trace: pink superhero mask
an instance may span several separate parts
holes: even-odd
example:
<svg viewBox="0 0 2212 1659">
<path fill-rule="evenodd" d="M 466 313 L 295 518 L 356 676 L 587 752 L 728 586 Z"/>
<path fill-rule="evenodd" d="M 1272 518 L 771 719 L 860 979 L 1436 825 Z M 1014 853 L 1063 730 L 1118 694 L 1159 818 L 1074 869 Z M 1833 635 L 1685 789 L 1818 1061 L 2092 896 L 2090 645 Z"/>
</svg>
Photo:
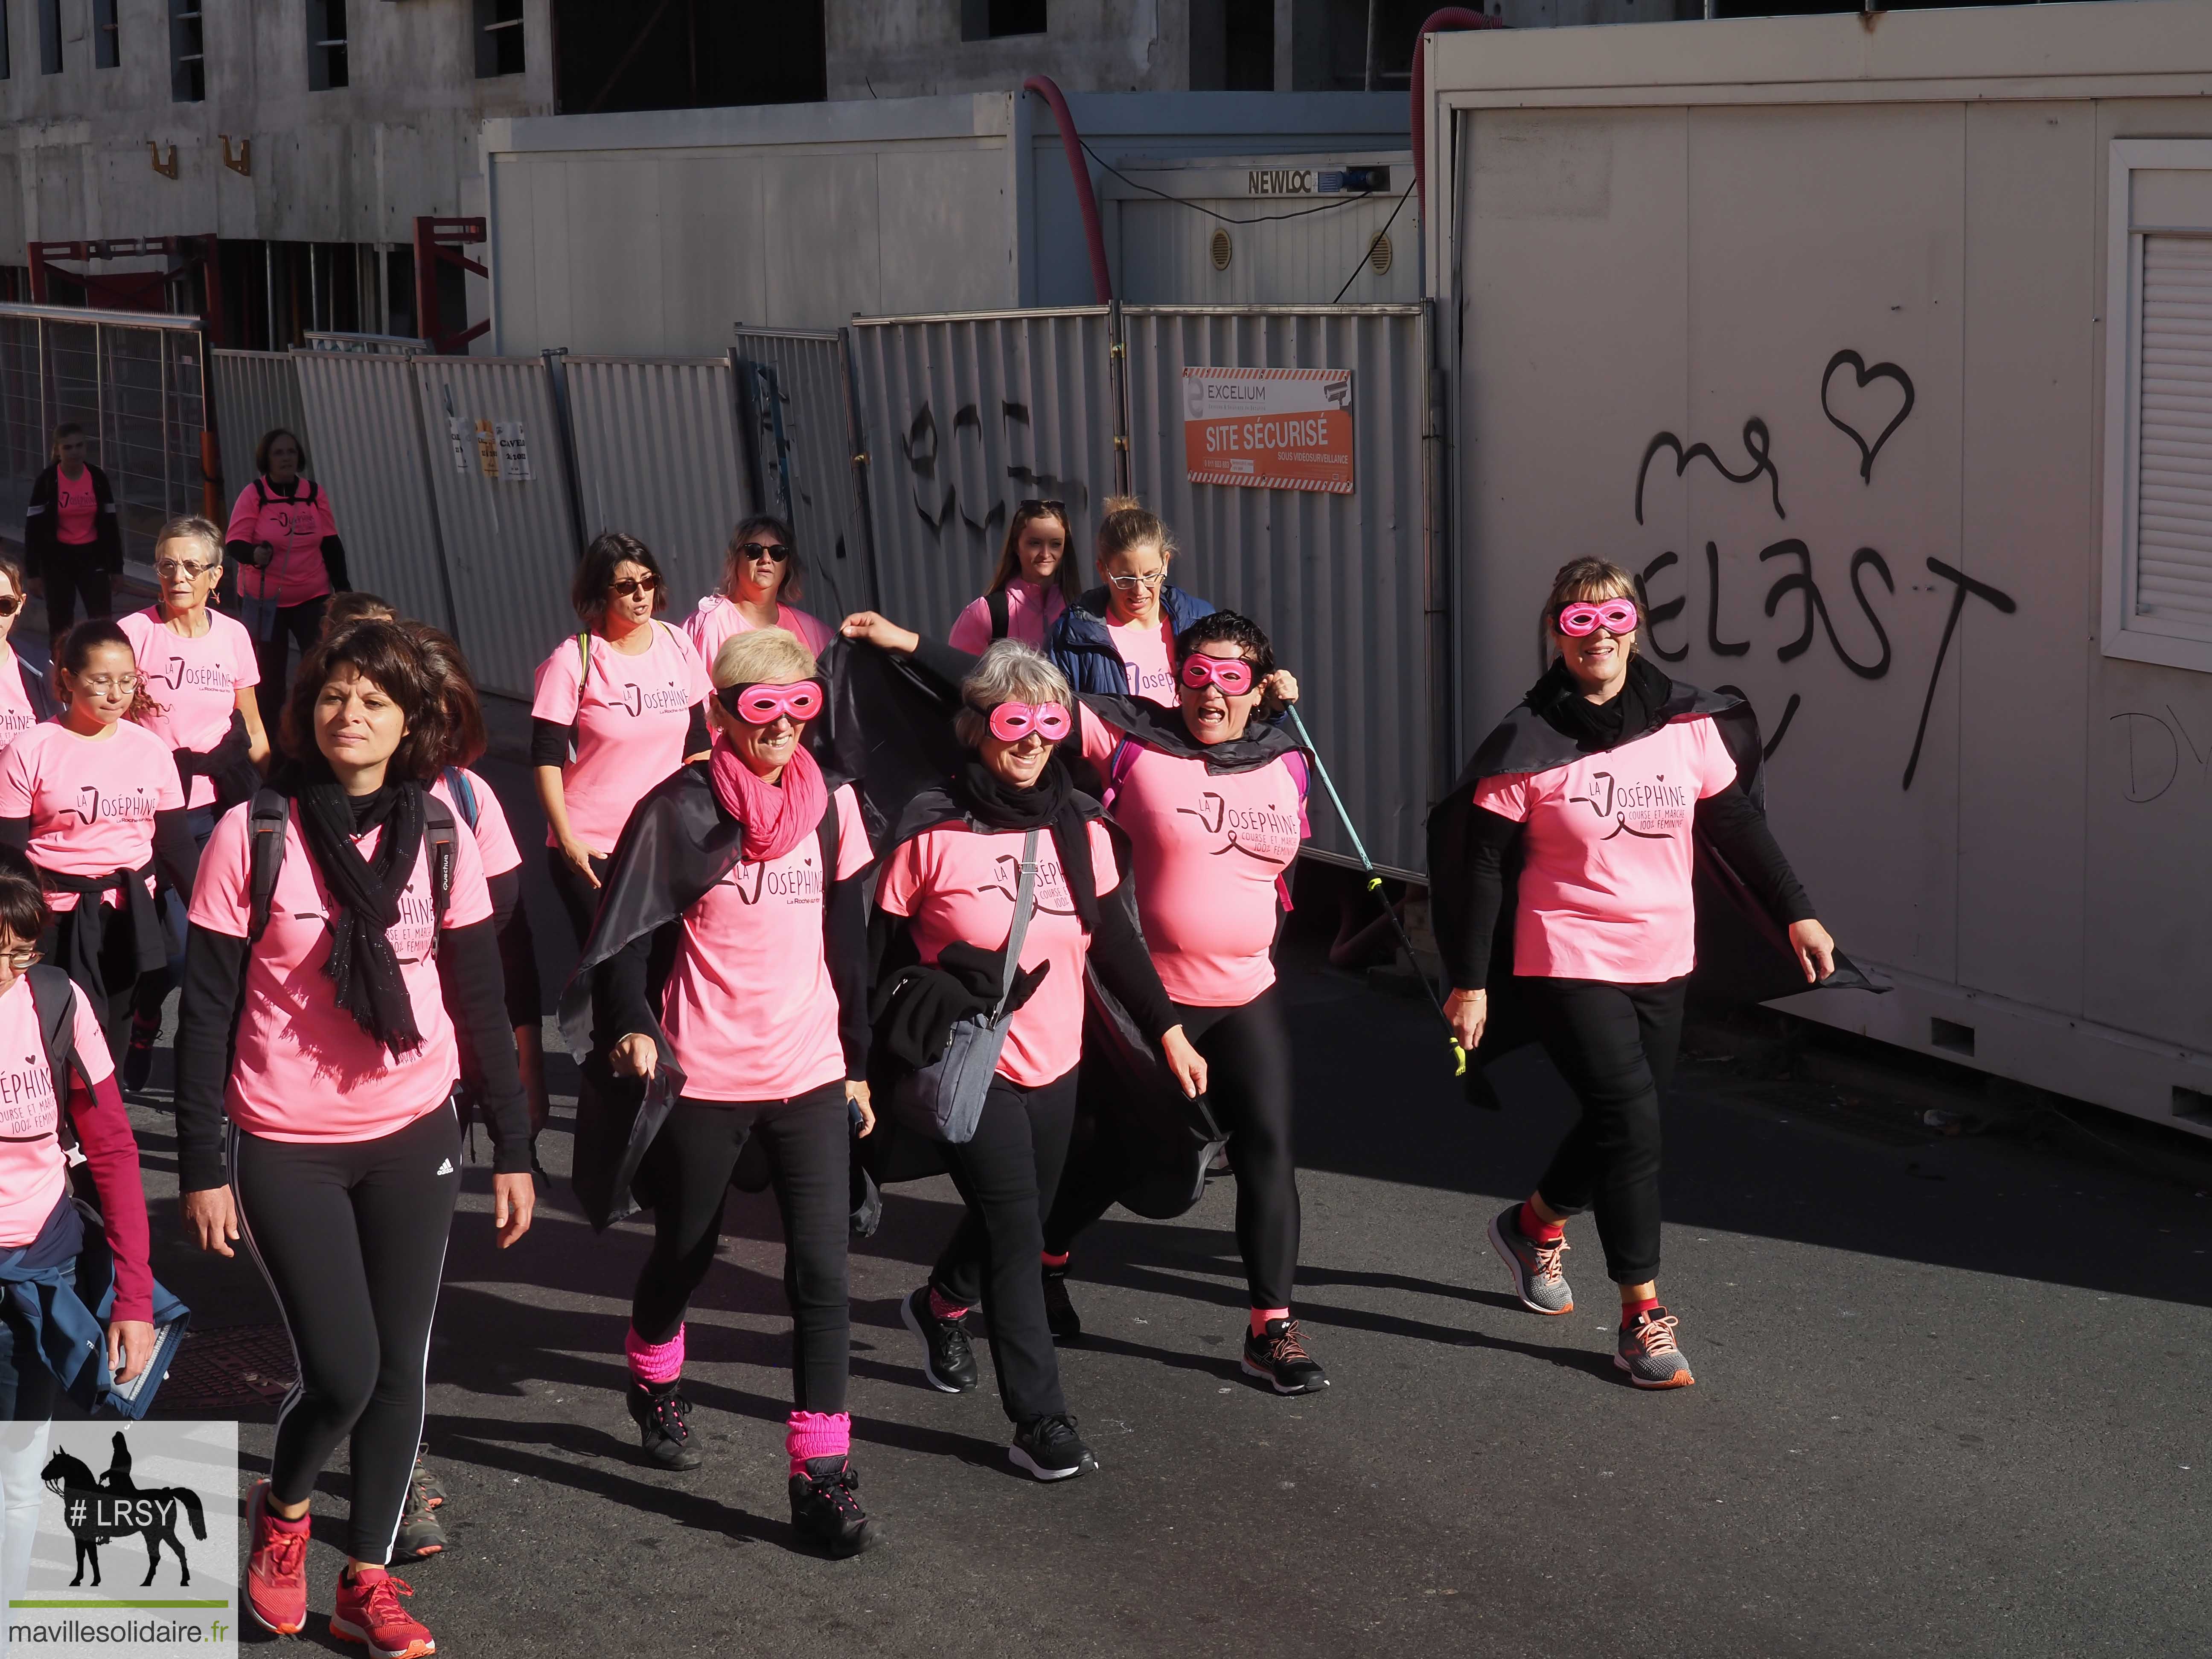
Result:
<svg viewBox="0 0 2212 1659">
<path fill-rule="evenodd" d="M 1018 742 L 1033 731 L 1048 742 L 1056 743 L 1066 738 L 1073 727 L 1069 710 L 1058 702 L 1033 704 L 1009 702 L 996 705 L 988 716 L 988 728 L 994 737 L 1003 742 Z"/>
<path fill-rule="evenodd" d="M 1216 684 L 1225 696 L 1242 696 L 1250 691 L 1255 680 L 1251 663 L 1242 658 L 1227 658 L 1194 652 L 1184 659 L 1178 677 L 1183 687 L 1201 691 L 1208 684 Z"/>
<path fill-rule="evenodd" d="M 1635 600 L 1624 597 L 1593 602 L 1572 602 L 1560 606 L 1557 613 L 1556 623 L 1559 633 L 1580 639 L 1595 633 L 1601 625 L 1616 635 L 1632 632 L 1638 625 L 1639 613 Z"/>
<path fill-rule="evenodd" d="M 725 708 L 750 725 L 765 726 L 783 715 L 802 724 L 820 714 L 826 701 L 823 688 L 818 682 L 809 680 L 782 685 L 757 684 L 724 690 L 720 695 Z"/>
</svg>

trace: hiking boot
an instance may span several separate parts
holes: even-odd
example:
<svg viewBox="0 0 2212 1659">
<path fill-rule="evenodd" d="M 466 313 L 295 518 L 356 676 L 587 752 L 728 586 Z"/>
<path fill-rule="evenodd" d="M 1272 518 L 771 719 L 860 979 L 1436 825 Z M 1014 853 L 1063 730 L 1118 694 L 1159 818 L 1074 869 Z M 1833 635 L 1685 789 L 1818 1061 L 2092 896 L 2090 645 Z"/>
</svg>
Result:
<svg viewBox="0 0 2212 1659">
<path fill-rule="evenodd" d="M 1042 1481 L 1051 1482 L 1097 1472 L 1098 1466 L 1093 1455 L 1079 1437 L 1074 1417 L 1064 1414 L 1029 1419 L 1019 1424 L 1009 1452 L 1009 1461 Z"/>
<path fill-rule="evenodd" d="M 1304 1348 L 1300 1328 L 1295 1319 L 1279 1318 L 1268 1321 L 1261 1334 L 1247 1336 L 1240 1364 L 1247 1375 L 1269 1382 L 1278 1395 L 1297 1395 L 1325 1390 L 1330 1383 L 1322 1367 Z"/>
<path fill-rule="evenodd" d="M 807 1459 L 804 1465 L 805 1474 L 791 1475 L 788 1482 L 793 1525 L 800 1536 L 835 1559 L 845 1559 L 866 1552 L 882 1541 L 882 1534 L 866 1516 L 854 1496 L 860 1482 L 846 1455 L 837 1455 Z"/>
<path fill-rule="evenodd" d="M 1678 1320 L 1660 1305 L 1639 1314 L 1620 1329 L 1614 1363 L 1638 1389 L 1660 1389 L 1689 1386 L 1695 1382 L 1687 1361 L 1680 1351 L 1674 1334 Z"/>
<path fill-rule="evenodd" d="M 376 1659 L 424 1659 L 435 1653 L 435 1644 L 428 1629 L 404 1610 L 398 1598 L 412 1594 L 411 1587 L 380 1569 L 342 1572 L 329 1625 L 330 1634 L 337 1640 L 365 1644 Z"/>
<path fill-rule="evenodd" d="M 249 1498 L 248 1528 L 251 1544 L 245 1589 L 247 1608 L 257 1623 L 276 1635 L 295 1635 L 303 1628 L 307 1615 L 307 1577 L 305 1563 L 310 1533 L 304 1525 L 294 1530 L 281 1526 L 267 1507 L 270 1485 L 266 1480 L 255 1482 Z"/>
<path fill-rule="evenodd" d="M 1528 1238 L 1522 1230 L 1518 1219 L 1521 1205 L 1516 1204 L 1501 1212 L 1488 1225 L 1490 1244 L 1513 1277 L 1516 1292 L 1524 1306 L 1539 1314 L 1555 1316 L 1571 1313 L 1574 1305 L 1571 1290 L 1562 1274 L 1561 1256 L 1568 1248 L 1563 1238 L 1548 1243 Z"/>
<path fill-rule="evenodd" d="M 648 1461 L 665 1469 L 681 1472 L 697 1468 L 703 1461 L 703 1454 L 693 1443 L 687 1419 L 691 1402 L 679 1392 L 679 1383 L 648 1384 L 633 1378 L 628 1392 L 627 1407 L 641 1435 L 641 1449 Z"/>
<path fill-rule="evenodd" d="M 1072 1343 L 1081 1337 L 1082 1328 L 1080 1319 L 1069 1297 L 1066 1287 L 1068 1267 L 1064 1263 L 1057 1267 L 1044 1265 L 1042 1269 L 1043 1294 L 1048 1329 L 1055 1343 Z"/>
<path fill-rule="evenodd" d="M 970 1392 L 978 1387 L 979 1376 L 970 1338 L 962 1321 L 938 1318 L 930 1304 L 930 1288 L 926 1285 L 915 1290 L 902 1304 L 902 1320 L 925 1344 L 923 1370 L 929 1384 L 939 1391 L 954 1394 Z"/>
<path fill-rule="evenodd" d="M 394 1541 L 394 1553 L 399 1559 L 419 1559 L 443 1553 L 448 1540 L 429 1497 L 431 1484 L 419 1457 L 410 1477 L 401 1517 Z"/>
<path fill-rule="evenodd" d="M 413 1478 L 422 1484 L 428 1507 L 434 1510 L 444 1506 L 448 1496 L 427 1463 L 427 1443 L 419 1443 Z"/>
</svg>

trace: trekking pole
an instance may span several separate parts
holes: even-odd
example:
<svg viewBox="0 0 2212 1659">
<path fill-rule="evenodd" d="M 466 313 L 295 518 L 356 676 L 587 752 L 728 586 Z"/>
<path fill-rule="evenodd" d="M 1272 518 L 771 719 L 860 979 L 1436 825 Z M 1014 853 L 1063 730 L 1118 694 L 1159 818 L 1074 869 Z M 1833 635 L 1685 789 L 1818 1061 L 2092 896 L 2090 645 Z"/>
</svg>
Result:
<svg viewBox="0 0 2212 1659">
<path fill-rule="evenodd" d="M 1294 703 L 1287 708 L 1299 738 L 1310 755 L 1364 871 L 1368 890 L 1376 896 L 1437 1013 L 1444 1023 L 1455 1061 L 1455 1077 L 1468 1076 L 1468 1054 L 1451 1030 L 1450 1022 L 1436 992 L 1419 967 L 1412 941 L 1397 914 L 1382 890 L 1382 882 Z"/>
</svg>

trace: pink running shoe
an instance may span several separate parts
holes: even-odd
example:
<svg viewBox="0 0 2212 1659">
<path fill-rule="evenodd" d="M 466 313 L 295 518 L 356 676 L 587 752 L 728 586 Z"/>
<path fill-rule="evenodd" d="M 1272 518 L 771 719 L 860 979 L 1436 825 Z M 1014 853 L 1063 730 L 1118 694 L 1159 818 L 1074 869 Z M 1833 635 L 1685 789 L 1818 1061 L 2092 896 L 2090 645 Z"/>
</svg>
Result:
<svg viewBox="0 0 2212 1659">
<path fill-rule="evenodd" d="M 251 1543 L 245 1590 L 248 1610 L 258 1623 L 276 1635 L 297 1634 L 304 1626 L 307 1614 L 306 1556 L 310 1535 L 305 1527 L 295 1530 L 281 1528 L 267 1507 L 270 1485 L 265 1480 L 255 1483 L 249 1496 L 248 1527 Z"/>
<path fill-rule="evenodd" d="M 331 1634 L 340 1640 L 363 1643 L 378 1659 L 424 1659 L 435 1653 L 435 1644 L 428 1629 L 404 1609 L 398 1597 L 412 1594 L 411 1587 L 381 1570 L 370 1569 L 356 1577 L 341 1576 L 330 1625 Z"/>
</svg>

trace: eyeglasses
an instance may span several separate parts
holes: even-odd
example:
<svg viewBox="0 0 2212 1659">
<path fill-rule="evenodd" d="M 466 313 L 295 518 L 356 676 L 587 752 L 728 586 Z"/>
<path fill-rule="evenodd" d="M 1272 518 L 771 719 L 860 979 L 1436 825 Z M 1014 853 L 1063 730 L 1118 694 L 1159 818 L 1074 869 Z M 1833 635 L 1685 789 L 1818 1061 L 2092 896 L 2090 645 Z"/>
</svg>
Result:
<svg viewBox="0 0 2212 1659">
<path fill-rule="evenodd" d="M 21 606 L 22 601 L 19 599 L 10 596 L 0 596 L 0 621 L 13 617 Z"/>
<path fill-rule="evenodd" d="M 1166 573 L 1162 571 L 1147 574 L 1109 575 L 1107 579 L 1116 589 L 1126 593 L 1157 589 L 1164 580 Z"/>
<path fill-rule="evenodd" d="M 791 556 L 791 549 L 784 544 L 750 541 L 739 544 L 735 550 L 746 560 L 756 560 L 765 557 L 777 563 L 786 562 Z"/>
<path fill-rule="evenodd" d="M 33 949 L 0 952 L 0 964 L 4 964 L 8 969 L 18 975 L 22 974 L 42 960 L 42 952 Z"/>
<path fill-rule="evenodd" d="M 74 677 L 76 684 L 100 693 L 116 692 L 127 695 L 136 691 L 141 678 L 136 674 L 125 674 L 118 676 Z"/>
<path fill-rule="evenodd" d="M 181 575 L 196 580 L 219 567 L 214 562 L 198 562 L 170 559 L 155 561 L 155 568 L 157 575 L 166 578 Z"/>
<path fill-rule="evenodd" d="M 1182 663 L 1179 678 L 1183 687 L 1201 691 L 1209 684 L 1218 686 L 1225 696 L 1242 696 L 1250 691 L 1254 684 L 1254 671 L 1249 662 L 1243 658 L 1224 658 L 1195 652 Z"/>
<path fill-rule="evenodd" d="M 627 599 L 641 593 L 650 594 L 657 591 L 660 585 L 659 577 L 649 574 L 642 577 L 617 579 L 610 583 L 610 592 L 617 596 Z"/>
<path fill-rule="evenodd" d="M 751 726 L 766 726 L 782 716 L 801 724 L 820 714 L 826 701 L 826 690 L 819 681 L 809 680 L 783 685 L 757 684 L 726 689 L 720 694 L 725 708 Z"/>
<path fill-rule="evenodd" d="M 1068 736 L 1073 726 L 1068 708 L 1057 702 L 1034 704 L 1010 702 L 997 705 L 988 714 L 988 728 L 994 737 L 1003 742 L 1018 742 L 1033 732 L 1048 742 L 1057 743 Z"/>
<path fill-rule="evenodd" d="M 1560 634 L 1577 638 L 1587 637 L 1602 626 L 1616 635 L 1633 631 L 1638 624 L 1639 614 L 1635 600 L 1623 597 L 1593 602 L 1576 602 L 1559 606 L 1554 621 Z"/>
</svg>

